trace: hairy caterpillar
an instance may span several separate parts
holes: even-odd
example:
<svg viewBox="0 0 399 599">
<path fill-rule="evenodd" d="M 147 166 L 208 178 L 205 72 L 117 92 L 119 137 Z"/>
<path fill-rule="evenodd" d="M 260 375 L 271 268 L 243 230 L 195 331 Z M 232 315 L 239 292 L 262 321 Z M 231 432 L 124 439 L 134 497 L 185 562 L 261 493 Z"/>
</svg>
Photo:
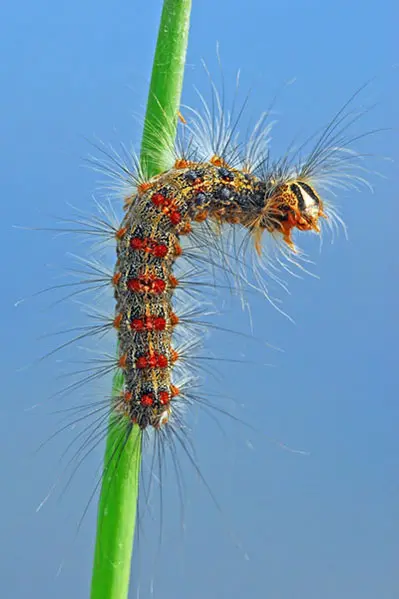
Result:
<svg viewBox="0 0 399 599">
<path fill-rule="evenodd" d="M 247 244 L 251 239 L 257 257 L 262 257 L 262 239 L 265 235 L 276 240 L 284 258 L 298 265 L 292 234 L 294 230 L 320 232 L 320 219 L 325 219 L 330 226 L 343 223 L 329 204 L 322 199 L 322 190 L 333 185 L 364 183 L 364 179 L 355 172 L 361 157 L 349 147 L 353 140 L 344 136 L 354 114 L 348 108 L 354 97 L 346 103 L 319 137 L 305 160 L 295 160 L 302 149 L 274 163 L 270 159 L 268 147 L 270 125 L 266 124 L 268 114 L 262 115 L 246 143 L 239 144 L 234 134 L 237 124 L 230 115 L 224 115 L 218 93 L 213 88 L 214 104 L 220 108 L 216 116 L 205 106 L 204 116 L 194 111 L 194 122 L 188 126 L 190 140 L 173 148 L 174 166 L 168 171 L 148 180 L 139 168 L 134 172 L 121 165 L 116 156 L 111 154 L 111 174 L 115 177 L 115 164 L 122 170 L 122 180 L 135 181 L 135 190 L 125 190 L 125 217 L 114 233 L 117 244 L 117 261 L 112 280 L 117 305 L 113 325 L 117 329 L 119 354 L 117 366 L 124 374 L 124 387 L 119 397 L 113 398 L 114 409 L 143 430 L 150 426 L 156 429 L 167 426 L 175 405 L 189 393 L 190 384 L 186 379 L 185 390 L 180 388 L 172 373 L 183 356 L 173 342 L 174 334 L 181 324 L 173 306 L 174 295 L 180 280 L 174 273 L 174 266 L 186 255 L 180 241 L 202 233 L 202 250 L 211 262 L 215 260 L 235 272 L 238 285 L 247 280 L 244 275 Z M 220 242 L 226 227 L 233 233 L 233 266 L 227 266 L 226 256 L 231 257 Z M 262 290 L 268 294 L 257 265 L 252 259 L 250 266 Z M 244 241 L 237 243 L 236 229 L 244 233 Z"/>
<path fill-rule="evenodd" d="M 124 373 L 125 385 L 121 399 L 116 399 L 116 409 L 120 410 L 134 423 L 144 430 L 148 425 L 158 428 L 168 422 L 174 399 L 179 393 L 179 388 L 173 383 L 172 373 L 175 362 L 179 360 L 179 352 L 172 347 L 173 330 L 179 323 L 179 318 L 172 309 L 172 296 L 180 281 L 173 275 L 173 264 L 183 253 L 180 241 L 181 235 L 190 235 L 192 222 L 202 222 L 208 219 L 221 227 L 225 224 L 245 227 L 253 237 L 256 251 L 261 254 L 261 239 L 264 232 L 281 234 L 288 245 L 293 246 L 291 235 L 294 228 L 319 231 L 318 219 L 325 216 L 321 199 L 310 183 L 298 178 L 278 181 L 274 172 L 264 181 L 250 173 L 232 168 L 220 156 L 213 156 L 208 164 L 178 160 L 171 170 L 140 186 L 137 195 L 126 200 L 126 215 L 116 233 L 118 258 L 113 279 L 117 304 L 114 325 L 118 331 L 119 347 L 118 365 Z"/>
</svg>

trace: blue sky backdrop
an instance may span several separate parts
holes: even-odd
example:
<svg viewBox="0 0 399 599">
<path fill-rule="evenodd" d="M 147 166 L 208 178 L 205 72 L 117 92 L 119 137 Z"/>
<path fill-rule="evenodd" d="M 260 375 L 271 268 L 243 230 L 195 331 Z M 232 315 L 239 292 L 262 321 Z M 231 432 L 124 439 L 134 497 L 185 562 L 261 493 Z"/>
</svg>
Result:
<svg viewBox="0 0 399 599">
<path fill-rule="evenodd" d="M 250 295 L 253 325 L 257 337 L 285 350 L 279 353 L 238 335 L 211 334 L 205 352 L 248 360 L 245 365 L 217 364 L 222 383 L 206 376 L 204 392 L 223 392 L 238 399 L 227 409 L 257 428 L 257 432 L 221 417 L 224 435 L 204 413 L 191 418 L 200 467 L 221 507 L 219 511 L 191 467 L 182 457 L 185 531 L 172 467 L 165 471 L 164 530 L 161 544 L 156 494 L 142 526 L 133 570 L 143 598 L 322 599 L 393 599 L 399 596 L 398 459 L 397 294 L 397 166 L 378 157 L 397 158 L 397 13 L 394 1 L 329 2 L 194 0 L 183 102 L 199 107 L 193 85 L 207 93 L 207 80 L 200 63 L 203 58 L 217 78 L 216 41 L 219 45 L 228 88 L 238 67 L 243 71 L 242 90 L 253 89 L 246 119 L 258 117 L 277 93 L 272 151 L 277 158 L 294 138 L 305 139 L 325 124 L 360 85 L 375 77 L 355 106 L 375 106 L 353 128 L 354 135 L 376 129 L 390 129 L 361 140 L 358 149 L 369 154 L 368 168 L 383 175 L 369 174 L 375 191 L 342 192 L 337 199 L 349 229 L 349 242 L 341 235 L 332 246 L 327 239 L 320 254 L 317 238 L 300 237 L 315 264 L 311 270 L 321 278 L 289 278 L 290 296 L 276 289 L 295 326 L 258 295 Z M 2 467 L 0 558 L 1 596 L 7 598 L 88 598 L 95 528 L 95 501 L 90 507 L 77 536 L 77 525 L 96 482 L 103 449 L 101 445 L 86 459 L 69 485 L 61 455 L 80 429 L 64 431 L 36 454 L 37 447 L 63 425 L 65 415 L 54 412 L 109 393 L 110 382 L 104 381 L 66 399 L 46 399 L 66 384 L 59 374 L 94 356 L 80 346 L 31 367 L 25 367 L 60 342 L 55 338 L 36 339 L 42 335 L 85 323 L 80 304 L 69 302 L 52 305 L 60 296 L 53 292 L 29 299 L 16 308 L 13 303 L 53 284 L 66 282 L 63 270 L 74 263 L 68 253 L 85 255 L 87 248 L 75 237 L 14 229 L 12 225 L 54 227 L 54 217 L 72 217 L 74 206 L 90 213 L 99 175 L 81 165 L 98 138 L 111 144 L 139 142 L 140 128 L 133 114 L 143 115 L 161 7 L 161 1 L 20 2 L 6 4 L 1 19 L 2 89 L 0 96 L 3 217 L 2 225 L 3 289 L 0 299 L 3 337 L 0 436 Z M 249 316 L 226 294 L 218 299 L 220 326 L 250 333 Z M 34 512 L 55 481 L 57 488 L 39 512 Z M 285 451 L 277 442 L 309 452 L 309 456 Z"/>
</svg>

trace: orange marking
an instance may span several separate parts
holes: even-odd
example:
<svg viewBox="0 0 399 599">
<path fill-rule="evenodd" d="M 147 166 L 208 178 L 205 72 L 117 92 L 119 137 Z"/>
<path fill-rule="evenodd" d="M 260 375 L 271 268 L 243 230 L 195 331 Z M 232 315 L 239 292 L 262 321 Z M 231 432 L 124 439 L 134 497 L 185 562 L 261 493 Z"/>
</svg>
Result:
<svg viewBox="0 0 399 599">
<path fill-rule="evenodd" d="M 168 215 L 176 210 L 174 199 L 170 199 L 168 197 L 165 201 L 164 206 L 162 209 L 163 214 Z"/>
<path fill-rule="evenodd" d="M 127 227 L 122 227 L 117 231 L 116 231 L 115 235 L 116 239 L 120 240 L 121 239 L 123 238 L 127 230 Z"/>
<path fill-rule="evenodd" d="M 147 182 L 143 182 L 139 184 L 137 188 L 138 194 L 141 195 L 143 194 L 150 189 L 153 185 L 153 183 Z"/>
<path fill-rule="evenodd" d="M 118 272 L 114 274 L 112 278 L 112 284 L 115 286 L 119 284 L 122 274 Z"/>
<path fill-rule="evenodd" d="M 122 315 L 121 313 L 116 315 L 113 321 L 113 326 L 117 329 L 119 329 L 121 324 L 122 319 Z"/>
<path fill-rule="evenodd" d="M 170 322 L 173 327 L 179 323 L 179 317 L 173 312 L 171 312 L 170 315 Z"/>
<path fill-rule="evenodd" d="M 171 359 L 172 362 L 176 362 L 179 358 L 179 356 L 178 352 L 174 349 L 172 348 L 170 353 Z"/>
<path fill-rule="evenodd" d="M 195 216 L 194 220 L 197 222 L 201 222 L 205 221 L 208 216 L 208 211 L 206 210 L 201 212 L 200 212 Z"/>
<path fill-rule="evenodd" d="M 119 359 L 118 361 L 118 365 L 121 369 L 125 369 L 127 365 L 127 358 L 128 358 L 127 354 L 123 354 Z"/>
<path fill-rule="evenodd" d="M 182 255 L 183 251 L 181 245 L 178 243 L 176 243 L 174 249 L 175 256 L 178 257 Z"/>
<path fill-rule="evenodd" d="M 177 169 L 182 169 L 187 168 L 193 163 L 189 161 L 184 159 L 177 159 L 174 164 L 174 168 Z"/>
<path fill-rule="evenodd" d="M 172 398 L 175 397 L 180 394 L 180 389 L 176 386 L 172 384 L 170 388 L 171 392 L 171 396 Z"/>
<path fill-rule="evenodd" d="M 186 221 L 188 222 L 183 223 L 182 227 L 180 228 L 179 233 L 181 235 L 186 235 L 191 233 L 192 229 L 190 222 Z"/>
<path fill-rule="evenodd" d="M 172 288 L 176 288 L 177 287 L 179 283 L 177 278 L 174 275 L 170 275 L 169 279 L 169 283 Z"/>
<path fill-rule="evenodd" d="M 210 159 L 210 163 L 218 167 L 228 167 L 228 165 L 225 160 L 221 157 L 215 155 Z"/>
</svg>

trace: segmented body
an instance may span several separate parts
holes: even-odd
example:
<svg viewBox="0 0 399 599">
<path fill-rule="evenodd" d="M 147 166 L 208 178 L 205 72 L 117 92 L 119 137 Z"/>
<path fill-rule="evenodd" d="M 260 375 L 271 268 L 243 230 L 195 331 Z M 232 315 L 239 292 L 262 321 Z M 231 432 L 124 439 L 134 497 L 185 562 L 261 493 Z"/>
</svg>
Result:
<svg viewBox="0 0 399 599">
<path fill-rule="evenodd" d="M 144 430 L 149 425 L 158 428 L 169 420 L 172 402 L 179 392 L 172 379 L 173 367 L 179 357 L 172 343 L 173 330 L 180 322 L 173 310 L 172 301 L 173 294 L 179 282 L 172 272 L 175 262 L 183 252 L 180 243 L 180 236 L 191 234 L 191 222 L 201 222 L 208 219 L 221 225 L 225 223 L 241 225 L 257 234 L 265 229 L 280 231 L 288 240 L 292 227 L 313 229 L 322 209 L 316 194 L 312 203 L 318 208 L 312 217 L 306 215 L 307 206 L 302 203 L 302 213 L 298 206 L 302 199 L 299 188 L 275 188 L 271 182 L 265 182 L 250 174 L 230 168 L 216 157 L 209 163 L 188 163 L 181 160 L 174 168 L 143 185 L 138 194 L 126 201 L 126 214 L 117 233 L 117 260 L 113 281 L 117 305 L 114 324 L 118 331 L 119 349 L 118 365 L 124 372 L 124 390 L 117 407 Z"/>
</svg>

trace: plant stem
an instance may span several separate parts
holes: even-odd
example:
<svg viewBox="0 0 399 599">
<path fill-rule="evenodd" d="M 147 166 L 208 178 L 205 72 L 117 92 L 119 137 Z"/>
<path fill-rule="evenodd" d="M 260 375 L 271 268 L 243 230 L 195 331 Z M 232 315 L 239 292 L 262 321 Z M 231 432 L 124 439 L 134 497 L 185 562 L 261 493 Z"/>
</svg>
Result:
<svg viewBox="0 0 399 599">
<path fill-rule="evenodd" d="M 128 595 L 132 552 L 138 500 L 142 442 L 142 433 L 135 425 L 127 437 L 125 427 L 120 426 L 116 415 L 111 415 L 105 452 L 102 484 L 98 508 L 97 533 L 91 587 L 91 599 L 126 599 Z M 165 0 L 162 13 L 153 67 L 144 126 L 140 159 L 143 171 L 150 177 L 170 168 L 170 150 L 174 142 L 181 94 L 188 37 L 191 0 Z M 117 373 L 114 378 L 113 387 L 113 396 L 118 396 L 123 386 L 123 376 Z"/>
<path fill-rule="evenodd" d="M 183 81 L 185 60 L 188 37 L 191 5 L 191 0 L 165 0 L 164 2 L 153 67 L 144 126 L 141 153 L 141 164 L 145 173 L 150 177 L 170 168 L 171 149 L 174 143 Z"/>
</svg>

